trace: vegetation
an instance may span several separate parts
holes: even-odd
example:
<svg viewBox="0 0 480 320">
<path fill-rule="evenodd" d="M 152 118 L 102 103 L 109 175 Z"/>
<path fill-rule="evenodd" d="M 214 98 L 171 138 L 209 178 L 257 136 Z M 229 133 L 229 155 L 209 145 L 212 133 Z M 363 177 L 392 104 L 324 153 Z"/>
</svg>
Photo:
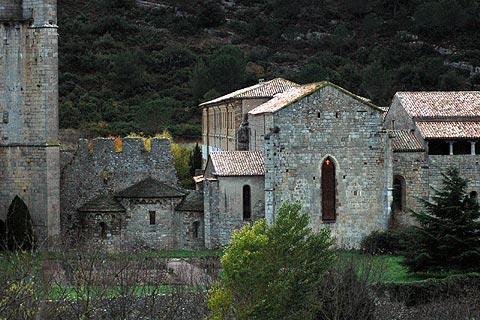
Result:
<svg viewBox="0 0 480 320">
<path fill-rule="evenodd" d="M 196 105 L 201 101 L 256 82 L 258 78 L 286 77 L 303 83 L 321 80 L 330 80 L 381 105 L 387 105 L 395 92 L 401 90 L 438 90 L 479 89 L 480 76 L 470 76 L 469 72 L 453 69 L 444 64 L 445 60 L 452 62 L 463 61 L 476 66 L 480 65 L 479 39 L 476 31 L 480 25 L 479 4 L 474 0 L 414 0 L 410 1 L 358 0 L 335 1 L 239 0 L 231 7 L 223 7 L 218 0 L 201 1 L 165 0 L 156 7 L 143 8 L 136 5 L 134 0 L 111 1 L 97 0 L 87 1 L 59 0 L 60 50 L 60 123 L 63 128 L 78 128 L 96 135 L 125 135 L 131 132 L 142 132 L 153 135 L 167 129 L 175 136 L 200 136 L 200 113 Z M 435 46 L 453 49 L 451 54 L 441 55 L 435 50 Z"/>
<path fill-rule="evenodd" d="M 398 229 L 392 229 L 384 231 L 375 231 L 362 239 L 361 246 L 362 252 L 373 255 L 402 255 L 416 240 L 416 230 L 413 226 L 408 228 Z"/>
<path fill-rule="evenodd" d="M 460 177 L 458 169 L 450 167 L 443 176 L 443 187 L 436 191 L 431 201 L 427 199 L 423 200 L 425 211 L 413 214 L 419 224 L 416 236 L 418 240 L 415 245 L 410 247 L 406 255 L 405 263 L 411 271 L 433 271 L 454 269 L 476 271 L 480 270 L 479 262 L 480 256 L 480 212 L 476 194 L 467 195 L 467 180 Z"/>
<path fill-rule="evenodd" d="M 329 232 L 325 229 L 318 233 L 313 233 L 308 226 L 309 219 L 308 215 L 300 212 L 300 204 L 287 204 L 280 208 L 277 219 L 271 226 L 267 225 L 265 220 L 260 220 L 251 225 L 246 226 L 234 234 L 231 242 L 227 247 L 221 261 L 223 270 L 221 280 L 209 293 L 209 307 L 212 312 L 211 319 L 224 319 L 228 318 L 243 319 L 295 319 L 303 317 L 309 319 L 319 311 L 320 305 L 317 294 L 324 274 L 334 261 L 335 256 L 330 247 L 332 243 Z"/>
</svg>

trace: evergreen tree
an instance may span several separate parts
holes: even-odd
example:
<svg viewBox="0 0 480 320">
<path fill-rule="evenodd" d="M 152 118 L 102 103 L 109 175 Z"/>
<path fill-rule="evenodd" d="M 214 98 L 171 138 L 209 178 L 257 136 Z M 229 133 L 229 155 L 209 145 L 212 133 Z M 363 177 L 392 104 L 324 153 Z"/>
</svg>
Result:
<svg viewBox="0 0 480 320">
<path fill-rule="evenodd" d="M 191 153 L 189 161 L 190 171 L 190 175 L 194 177 L 196 169 L 201 169 L 202 161 L 202 155 L 201 150 L 197 142 Z"/>
<path fill-rule="evenodd" d="M 7 230 L 7 243 L 9 250 L 15 251 L 16 250 L 29 250 L 33 249 L 34 243 L 34 237 L 31 217 L 28 209 L 25 203 L 20 197 L 16 196 L 12 202 L 8 210 L 6 222 Z"/>
<path fill-rule="evenodd" d="M 467 195 L 467 180 L 460 177 L 458 169 L 450 167 L 443 176 L 443 188 L 436 191 L 431 201 L 423 199 L 425 210 L 420 213 L 413 213 L 419 224 L 417 229 L 418 241 L 406 255 L 405 263 L 411 271 L 436 271 L 449 269 L 464 270 L 480 270 L 480 220 L 480 213 L 476 195 Z"/>
</svg>

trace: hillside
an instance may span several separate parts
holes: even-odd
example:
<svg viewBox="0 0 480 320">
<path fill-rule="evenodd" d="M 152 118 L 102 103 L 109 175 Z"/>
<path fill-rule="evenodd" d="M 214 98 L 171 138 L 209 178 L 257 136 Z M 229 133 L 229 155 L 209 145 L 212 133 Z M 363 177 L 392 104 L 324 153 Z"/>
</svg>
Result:
<svg viewBox="0 0 480 320">
<path fill-rule="evenodd" d="M 256 82 L 261 78 L 285 77 L 301 83 L 317 81 L 326 79 L 371 99 L 380 106 L 387 106 L 394 93 L 401 90 L 480 90 L 480 38 L 477 30 L 480 25 L 480 6 L 477 0 L 449 0 L 435 1 L 413 0 L 299 0 L 240 0 L 229 2 L 210 1 L 166 0 L 135 1 L 131 0 L 58 0 L 60 43 L 60 123 L 62 128 L 75 128 L 91 135 L 124 135 L 134 131 L 152 135 L 167 128 L 177 136 L 198 136 L 200 132 L 200 114 L 196 106 L 201 101 Z"/>
</svg>

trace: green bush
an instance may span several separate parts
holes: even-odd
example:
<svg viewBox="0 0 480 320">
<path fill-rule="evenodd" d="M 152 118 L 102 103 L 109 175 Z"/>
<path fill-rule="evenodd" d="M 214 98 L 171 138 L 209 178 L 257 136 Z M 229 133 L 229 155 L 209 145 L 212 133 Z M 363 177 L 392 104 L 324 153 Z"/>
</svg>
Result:
<svg viewBox="0 0 480 320">
<path fill-rule="evenodd" d="M 374 231 L 369 235 L 362 239 L 361 246 L 361 250 L 365 253 L 374 255 L 395 254 L 393 255 L 402 254 L 415 240 L 415 229 L 412 227 L 396 230 L 378 231 Z"/>
<path fill-rule="evenodd" d="M 475 287 L 477 291 L 480 286 L 480 273 L 467 273 L 469 274 L 454 275 L 441 279 L 435 279 L 435 278 L 419 281 L 403 283 L 385 283 L 375 285 L 376 290 L 381 294 L 387 294 L 391 300 L 404 303 L 409 307 L 428 303 L 436 300 L 440 300 L 452 297 L 460 297 Z"/>
<path fill-rule="evenodd" d="M 279 210 L 275 222 L 269 226 L 265 220 L 260 220 L 251 225 L 247 225 L 233 235 L 232 240 L 226 249 L 221 261 L 223 270 L 221 280 L 209 293 L 209 307 L 212 313 L 210 319 L 314 319 L 322 304 L 318 299 L 318 293 L 324 274 L 334 261 L 334 253 L 331 248 L 332 244 L 329 229 L 323 229 L 320 233 L 315 233 L 308 227 L 309 219 L 307 214 L 300 212 L 300 205 L 284 203 Z"/>
</svg>

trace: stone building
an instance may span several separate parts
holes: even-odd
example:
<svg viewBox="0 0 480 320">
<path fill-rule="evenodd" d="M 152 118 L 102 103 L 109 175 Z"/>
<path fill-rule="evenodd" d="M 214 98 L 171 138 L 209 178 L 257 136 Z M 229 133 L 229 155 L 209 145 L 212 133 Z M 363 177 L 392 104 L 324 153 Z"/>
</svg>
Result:
<svg viewBox="0 0 480 320">
<path fill-rule="evenodd" d="M 14 197 L 18 195 L 26 204 L 31 214 L 35 234 L 40 243 L 55 237 L 60 234 L 59 169 L 58 111 L 58 41 L 56 11 L 56 0 L 0 0 L 0 175 L 0 220 L 6 219 L 7 211 Z"/>
<path fill-rule="evenodd" d="M 384 230 L 390 227 L 401 227 L 413 223 L 408 211 L 422 209 L 420 198 L 430 198 L 432 187 L 439 187 L 443 171 L 450 166 L 457 166 L 464 177 L 468 178 L 471 195 L 476 197 L 480 187 L 479 155 L 480 123 L 480 92 L 400 92 L 395 95 L 390 108 L 386 109 L 376 106 L 366 99 L 328 82 L 289 87 L 248 111 L 240 130 L 248 134 L 248 151 L 240 152 L 262 154 L 264 161 L 264 175 L 256 178 L 264 184 L 264 206 L 257 217 L 264 217 L 270 222 L 274 221 L 280 205 L 285 201 L 300 201 L 305 211 L 309 213 L 313 230 L 330 227 L 339 247 L 353 248 L 358 247 L 363 237 L 375 230 Z M 247 156 L 243 159 L 236 156 L 242 149 L 238 147 L 221 153 L 211 152 L 206 166 L 204 179 L 205 191 L 205 219 L 217 214 L 225 220 L 219 225 L 228 230 L 219 232 L 226 235 L 242 225 L 233 208 L 223 209 L 235 202 L 236 211 L 241 209 L 242 194 L 239 187 L 243 183 L 232 180 L 233 190 L 221 186 L 219 174 L 213 174 L 223 168 L 235 167 L 236 176 L 248 173 L 252 161 Z M 206 247 L 213 247 L 223 244 L 226 240 L 206 241 Z M 206 222 L 205 234 L 221 228 L 212 223 L 209 230 Z M 214 148 L 222 149 L 221 145 L 213 144 Z"/>
<path fill-rule="evenodd" d="M 206 166 L 204 178 L 204 204 L 205 244 L 206 248 L 214 248 L 228 244 L 232 232 L 240 228 L 245 224 L 264 217 L 264 181 L 265 169 L 263 153 L 258 151 L 219 151 L 210 153 Z"/>
<path fill-rule="evenodd" d="M 441 173 L 449 166 L 455 166 L 460 170 L 460 174 L 469 180 L 469 187 L 472 195 L 477 195 L 480 190 L 480 91 L 468 91 L 466 92 L 398 92 L 394 97 L 390 108 L 385 117 L 385 127 L 393 131 L 397 145 L 394 146 L 393 159 L 394 183 L 394 193 L 398 195 L 393 204 L 395 218 L 399 224 L 407 224 L 413 222 L 407 212 L 411 209 L 418 211 L 422 208 L 419 198 L 429 198 L 432 193 L 432 187 L 439 187 L 442 177 Z"/>
<path fill-rule="evenodd" d="M 277 78 L 266 82 L 262 81 L 252 86 L 238 90 L 229 94 L 201 104 L 200 105 L 202 112 L 202 133 L 203 143 L 202 154 L 205 162 L 209 152 L 214 151 L 248 150 L 248 129 L 245 121 L 247 113 L 257 106 L 271 99 L 276 94 L 284 91 L 289 88 L 299 86 L 295 83 L 281 78 Z M 243 126 L 243 130 L 239 131 Z"/>
</svg>

